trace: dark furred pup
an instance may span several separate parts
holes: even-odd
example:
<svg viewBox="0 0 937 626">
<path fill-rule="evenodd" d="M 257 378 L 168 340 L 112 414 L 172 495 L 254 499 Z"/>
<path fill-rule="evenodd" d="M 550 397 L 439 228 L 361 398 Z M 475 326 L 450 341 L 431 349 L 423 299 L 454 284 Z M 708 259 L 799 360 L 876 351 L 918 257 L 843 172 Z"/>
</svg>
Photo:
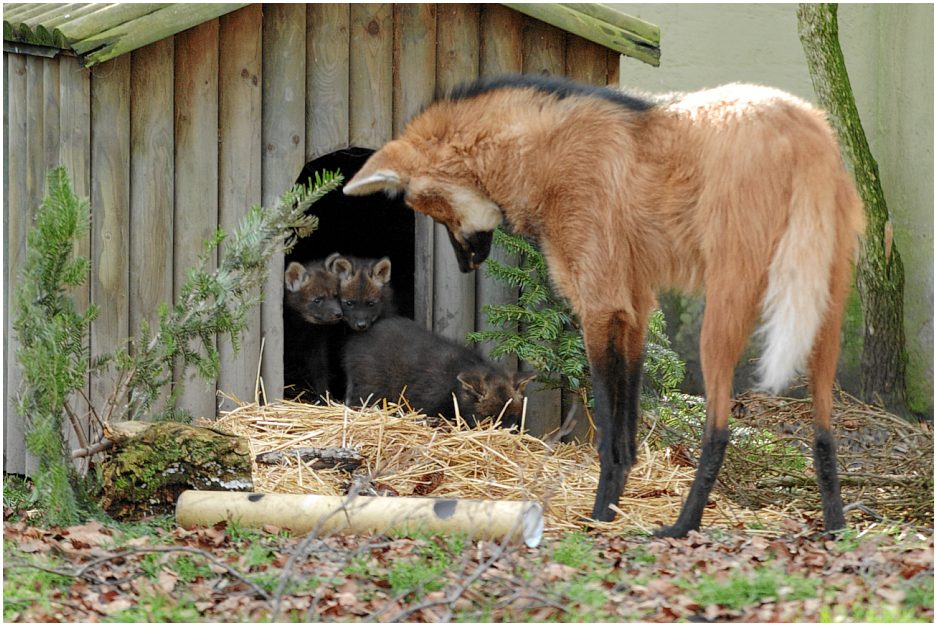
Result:
<svg viewBox="0 0 937 626">
<path fill-rule="evenodd" d="M 431 333 L 407 318 L 395 317 L 377 321 L 368 331 L 349 337 L 343 352 L 343 364 L 347 382 L 346 404 L 353 406 L 384 399 L 397 403 L 402 392 L 411 406 L 431 416 L 440 415 L 454 421 L 453 393 L 457 400 L 461 416 L 472 427 L 486 417 L 499 415 L 507 402 L 511 401 L 501 418 L 504 427 L 519 425 L 525 388 L 535 375 L 530 373 L 509 374 L 469 349 Z"/>
<path fill-rule="evenodd" d="M 343 316 L 349 328 L 359 332 L 366 330 L 379 318 L 393 316 L 395 312 L 393 293 L 390 285 L 391 263 L 387 257 L 376 259 L 365 259 L 349 256 L 332 255 L 327 261 L 327 268 L 338 275 L 340 280 L 340 293 L 339 297 Z"/>
<path fill-rule="evenodd" d="M 339 276 L 325 268 L 328 262 L 338 255 L 334 254 L 327 259 L 308 263 L 304 265 L 294 262 L 289 263 L 284 275 L 284 384 L 287 389 L 291 388 L 294 396 L 303 393 L 306 400 L 316 401 L 330 389 L 330 369 L 337 369 L 337 362 L 330 368 L 330 344 L 335 342 L 340 330 L 338 324 L 342 318 L 342 312 L 339 302 Z"/>
</svg>

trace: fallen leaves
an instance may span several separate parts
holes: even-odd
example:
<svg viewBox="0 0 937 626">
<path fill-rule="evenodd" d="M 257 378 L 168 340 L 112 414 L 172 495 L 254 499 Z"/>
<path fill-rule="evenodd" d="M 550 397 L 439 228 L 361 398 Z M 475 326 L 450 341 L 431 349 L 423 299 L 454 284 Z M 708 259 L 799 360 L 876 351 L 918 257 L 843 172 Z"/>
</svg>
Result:
<svg viewBox="0 0 937 626">
<path fill-rule="evenodd" d="M 4 561 L 5 621 L 263 621 L 267 620 L 448 622 L 457 620 L 506 621 L 769 621 L 868 620 L 870 616 L 933 620 L 933 535 L 892 529 L 889 533 L 854 532 L 837 541 L 825 540 L 803 528 L 772 536 L 728 531 L 694 532 L 684 539 L 655 539 L 595 533 L 582 536 L 586 544 L 582 563 L 560 561 L 556 551 L 569 535 L 549 536 L 539 548 L 502 547 L 490 542 L 458 544 L 445 537 L 387 539 L 349 536 L 292 539 L 273 530 L 249 531 L 218 525 L 210 528 L 161 530 L 134 538 L 98 522 L 67 528 L 40 528 L 9 520 L 3 525 L 7 548 Z M 422 564 L 432 569 L 432 578 L 413 577 L 411 586 L 401 586 L 400 568 Z"/>
</svg>

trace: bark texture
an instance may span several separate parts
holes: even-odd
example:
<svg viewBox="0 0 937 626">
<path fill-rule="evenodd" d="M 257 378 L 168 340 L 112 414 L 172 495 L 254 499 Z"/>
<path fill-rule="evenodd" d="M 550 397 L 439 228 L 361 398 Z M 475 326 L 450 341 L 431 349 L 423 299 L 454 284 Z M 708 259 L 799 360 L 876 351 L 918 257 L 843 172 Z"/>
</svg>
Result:
<svg viewBox="0 0 937 626">
<path fill-rule="evenodd" d="M 903 304 L 904 298 L 904 270 L 900 255 L 893 241 L 888 209 L 880 182 L 878 166 L 872 155 L 862 126 L 838 37 L 837 4 L 798 4 L 798 30 L 814 88 L 820 104 L 826 109 L 838 135 L 844 158 L 856 181 L 858 190 L 866 209 L 868 225 L 857 266 L 857 284 L 862 306 L 864 333 L 861 363 L 861 395 L 868 401 L 880 402 L 890 409 L 905 412 L 905 369 L 906 365 Z"/>
</svg>

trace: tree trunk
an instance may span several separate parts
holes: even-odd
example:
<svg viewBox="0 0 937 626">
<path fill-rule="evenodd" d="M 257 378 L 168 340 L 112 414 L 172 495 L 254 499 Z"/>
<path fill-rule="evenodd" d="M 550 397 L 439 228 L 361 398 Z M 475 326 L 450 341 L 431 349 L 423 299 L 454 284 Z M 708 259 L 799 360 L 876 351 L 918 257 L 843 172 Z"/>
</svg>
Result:
<svg viewBox="0 0 937 626">
<path fill-rule="evenodd" d="M 828 111 L 830 120 L 837 132 L 845 161 L 852 171 L 866 209 L 868 224 L 857 267 L 857 284 L 863 311 L 864 338 L 861 362 L 861 394 L 866 400 L 880 402 L 891 409 L 905 411 L 905 341 L 903 321 L 904 272 L 902 261 L 892 239 L 892 228 L 884 195 L 881 187 L 877 163 L 871 154 L 856 106 L 838 36 L 837 4 L 799 4 L 797 12 L 799 34 L 814 88 L 820 104 Z"/>
</svg>

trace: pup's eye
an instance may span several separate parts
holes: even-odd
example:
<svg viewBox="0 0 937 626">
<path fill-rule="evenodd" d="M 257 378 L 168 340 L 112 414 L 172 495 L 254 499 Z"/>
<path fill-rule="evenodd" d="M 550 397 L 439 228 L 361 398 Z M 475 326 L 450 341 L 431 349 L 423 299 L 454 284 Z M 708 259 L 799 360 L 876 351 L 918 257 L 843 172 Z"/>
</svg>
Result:
<svg viewBox="0 0 937 626">
<path fill-rule="evenodd" d="M 313 299 L 313 303 L 315 304 L 319 304 L 322 302 L 322 298 L 320 297 L 316 297 Z"/>
</svg>

